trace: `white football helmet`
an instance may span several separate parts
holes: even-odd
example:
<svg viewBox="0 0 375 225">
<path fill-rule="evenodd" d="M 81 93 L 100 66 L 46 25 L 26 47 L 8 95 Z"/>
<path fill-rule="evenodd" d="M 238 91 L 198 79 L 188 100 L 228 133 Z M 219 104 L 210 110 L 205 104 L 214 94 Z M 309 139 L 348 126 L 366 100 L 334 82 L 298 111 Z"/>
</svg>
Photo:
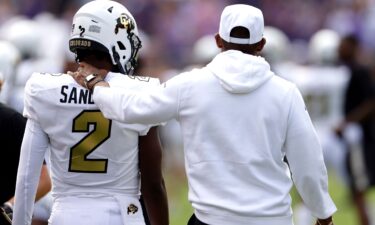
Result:
<svg viewBox="0 0 375 225">
<path fill-rule="evenodd" d="M 76 54 L 78 49 L 84 49 L 102 51 L 108 53 L 110 56 L 113 64 L 118 68 L 119 72 L 127 74 L 131 74 L 137 64 L 138 51 L 141 47 L 141 42 L 138 33 L 136 22 L 133 16 L 124 6 L 117 2 L 110 0 L 94 0 L 84 5 L 78 10 L 73 19 L 72 31 L 69 43 L 70 50 Z"/>
<path fill-rule="evenodd" d="M 215 35 L 213 34 L 209 34 L 201 37 L 196 41 L 193 47 L 192 56 L 192 60 L 190 60 L 194 63 L 201 64 L 206 64 L 212 60 L 219 52 L 220 54 L 220 48 L 216 46 Z"/>
<path fill-rule="evenodd" d="M 333 65 L 337 62 L 338 58 L 338 48 L 340 41 L 340 37 L 338 33 L 332 30 L 328 29 L 323 29 L 316 32 L 310 39 L 308 48 L 309 54 L 308 52 L 309 61 L 314 64 L 321 65 Z"/>
<path fill-rule="evenodd" d="M 19 50 L 14 45 L 7 41 L 1 40 L 0 41 L 0 71 L 3 75 L 5 80 L 6 79 L 10 76 L 21 59 L 21 54 Z"/>
<path fill-rule="evenodd" d="M 283 31 L 278 28 L 271 26 L 265 26 L 264 31 L 264 38 L 266 39 L 266 43 L 262 51 L 262 54 L 265 58 L 268 61 L 272 64 L 279 63 L 282 61 L 284 61 L 289 58 L 289 52 L 287 51 L 291 51 L 291 45 L 290 41 L 288 37 Z"/>
<path fill-rule="evenodd" d="M 37 23 L 33 20 L 20 16 L 12 19 L 6 22 L 4 26 L 3 25 L 1 31 L 1 35 L 4 40 L 11 42 L 14 46 L 18 48 L 23 58 L 27 58 L 32 57 L 30 58 L 38 57 L 38 52 L 40 48 L 41 33 L 39 29 L 40 28 Z"/>
<path fill-rule="evenodd" d="M 0 102 L 7 103 L 9 96 L 13 89 L 13 85 L 15 78 L 15 72 L 16 68 L 21 60 L 21 54 L 19 50 L 14 45 L 7 41 L 1 40 L 0 41 L 0 80 L 2 84 L 0 90 L 1 88 L 0 95 Z"/>
</svg>

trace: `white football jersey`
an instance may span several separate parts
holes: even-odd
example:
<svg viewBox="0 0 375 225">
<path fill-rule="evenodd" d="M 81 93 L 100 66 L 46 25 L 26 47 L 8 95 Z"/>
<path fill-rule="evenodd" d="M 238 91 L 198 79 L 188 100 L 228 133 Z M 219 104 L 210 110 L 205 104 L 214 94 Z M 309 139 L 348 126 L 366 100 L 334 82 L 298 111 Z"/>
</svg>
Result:
<svg viewBox="0 0 375 225">
<path fill-rule="evenodd" d="M 350 74 L 346 67 L 320 66 L 307 66 L 295 65 L 293 68 L 289 67 L 283 69 L 281 66 L 277 68 L 277 74 L 296 84 L 303 96 L 308 111 L 316 129 L 320 130 L 333 129 L 341 120 L 343 116 L 342 113 L 343 103 L 345 91 L 348 83 Z"/>
<path fill-rule="evenodd" d="M 34 73 L 27 83 L 25 90 L 25 101 L 24 116 L 38 122 L 49 139 L 51 175 L 53 182 L 53 196 L 89 193 L 139 194 L 138 135 L 146 135 L 150 127 L 149 125 L 131 124 L 126 124 L 106 119 L 95 104 L 90 91 L 77 84 L 71 76 L 66 74 L 50 74 Z M 160 84 L 158 79 L 120 75 L 111 73 L 106 79 L 112 87 L 136 90 Z M 145 82 L 135 82 L 140 79 Z"/>
<path fill-rule="evenodd" d="M 334 132 L 334 128 L 343 120 L 343 108 L 345 93 L 350 77 L 350 72 L 346 67 L 340 66 L 325 66 L 309 65 L 285 64 L 277 66 L 277 73 L 281 76 L 296 84 L 300 91 L 304 99 L 306 106 L 315 128 L 323 149 L 324 157 L 327 167 L 334 169 L 341 179 L 346 180 L 346 168 L 345 161 L 346 153 L 344 145 Z"/>
</svg>

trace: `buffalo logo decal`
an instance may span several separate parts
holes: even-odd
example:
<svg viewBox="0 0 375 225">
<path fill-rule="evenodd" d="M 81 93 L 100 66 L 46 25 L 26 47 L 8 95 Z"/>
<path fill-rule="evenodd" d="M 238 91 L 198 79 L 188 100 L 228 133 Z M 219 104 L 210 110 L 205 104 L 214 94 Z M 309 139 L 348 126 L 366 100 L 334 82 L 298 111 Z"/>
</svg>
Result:
<svg viewBox="0 0 375 225">
<path fill-rule="evenodd" d="M 119 31 L 119 29 L 126 29 L 127 32 L 129 32 L 135 28 L 135 25 L 133 21 L 129 16 L 124 13 L 117 19 L 117 22 L 115 30 L 115 34 L 117 34 Z"/>
<path fill-rule="evenodd" d="M 130 204 L 127 209 L 127 214 L 129 215 L 130 214 L 134 214 L 138 211 L 138 207 L 136 205 L 132 204 Z"/>
</svg>

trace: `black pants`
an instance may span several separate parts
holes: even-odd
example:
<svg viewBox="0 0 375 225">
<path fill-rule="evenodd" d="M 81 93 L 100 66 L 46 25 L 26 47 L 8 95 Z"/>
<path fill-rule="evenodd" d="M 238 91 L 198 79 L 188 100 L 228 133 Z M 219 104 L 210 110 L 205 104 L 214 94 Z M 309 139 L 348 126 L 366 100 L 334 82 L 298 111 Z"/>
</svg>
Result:
<svg viewBox="0 0 375 225">
<path fill-rule="evenodd" d="M 201 221 L 193 214 L 189 220 L 187 225 L 209 225 L 205 223 L 204 223 Z"/>
<path fill-rule="evenodd" d="M 0 215 L 0 225 L 10 225 L 10 223 L 9 222 L 5 220 L 4 216 L 1 214 Z"/>
</svg>

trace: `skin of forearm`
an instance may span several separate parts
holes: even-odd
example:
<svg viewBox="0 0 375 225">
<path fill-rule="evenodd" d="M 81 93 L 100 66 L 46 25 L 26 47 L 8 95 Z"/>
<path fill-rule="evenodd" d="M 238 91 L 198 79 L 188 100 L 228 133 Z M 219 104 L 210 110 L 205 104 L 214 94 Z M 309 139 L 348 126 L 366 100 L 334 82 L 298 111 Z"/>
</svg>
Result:
<svg viewBox="0 0 375 225">
<path fill-rule="evenodd" d="M 49 174 L 48 169 L 46 165 L 43 165 L 41 172 L 40 179 L 38 185 L 37 192 L 35 198 L 35 202 L 37 201 L 47 194 L 51 189 L 51 180 Z M 14 205 L 15 198 L 13 197 L 6 201 L 10 203 L 13 205 Z"/>
<path fill-rule="evenodd" d="M 351 113 L 348 113 L 345 120 L 348 122 L 360 122 L 364 120 L 375 113 L 375 101 L 366 101 L 358 107 L 350 112 Z"/>
<path fill-rule="evenodd" d="M 50 176 L 48 171 L 47 166 L 44 165 L 42 168 L 39 182 L 36 195 L 35 201 L 37 201 L 47 194 L 51 189 L 51 181 Z"/>
<path fill-rule="evenodd" d="M 168 203 L 165 186 L 164 181 L 157 185 L 143 185 L 148 188 L 142 188 L 141 191 L 144 198 L 145 205 L 146 207 L 151 224 L 156 225 L 168 225 L 169 223 Z"/>
</svg>

